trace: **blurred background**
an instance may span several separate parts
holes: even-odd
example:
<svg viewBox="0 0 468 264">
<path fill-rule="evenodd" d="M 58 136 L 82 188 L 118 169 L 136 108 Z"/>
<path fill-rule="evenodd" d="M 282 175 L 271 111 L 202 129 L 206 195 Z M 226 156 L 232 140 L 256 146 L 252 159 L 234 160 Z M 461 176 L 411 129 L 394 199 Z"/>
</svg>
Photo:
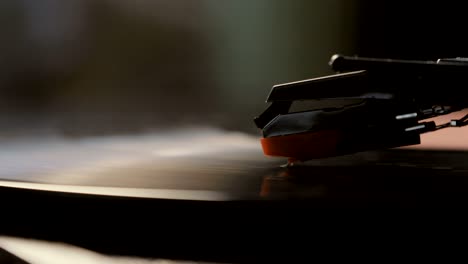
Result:
<svg viewBox="0 0 468 264">
<path fill-rule="evenodd" d="M 462 36 L 466 32 L 463 1 L 338 0 L 32 0 L 0 0 L 0 179 L 58 184 L 163 189 L 173 197 L 190 190 L 226 195 L 235 192 L 259 195 L 264 182 L 268 183 L 270 170 L 279 166 L 280 162 L 267 160 L 263 155 L 258 138 L 260 134 L 252 119 L 264 110 L 266 97 L 273 85 L 331 74 L 328 63 L 333 54 L 389 58 L 434 60 L 447 57 L 468 57 L 468 40 Z M 377 180 L 348 181 L 341 176 L 322 181 L 322 174 L 310 181 L 299 181 L 299 190 L 292 188 L 287 179 L 281 184 L 272 176 L 274 183 L 286 190 L 301 195 L 308 193 L 313 198 L 330 183 L 332 196 L 335 181 L 337 188 L 349 187 L 353 190 L 356 182 L 372 193 L 389 193 Z M 424 136 L 422 148 L 447 148 L 468 150 L 468 129 L 446 129 Z M 429 157 L 422 154 L 407 160 L 406 156 L 397 157 L 396 165 L 436 167 L 449 170 L 459 165 L 465 170 L 465 157 L 442 154 Z M 388 181 L 384 173 L 382 184 L 388 183 L 391 190 L 415 190 L 415 197 L 421 197 L 419 190 L 440 184 L 444 190 L 459 183 L 450 178 L 445 182 L 429 176 L 427 182 L 413 177 L 409 185 L 400 177 Z M 48 254 L 42 247 L 0 237 L 0 246 L 38 263 L 39 257 L 25 253 Z M 350 161 L 359 165 L 359 158 L 371 165 L 377 159 L 358 156 Z M 82 257 L 96 258 L 104 263 L 107 258 L 85 252 Z M 56 253 L 70 259 L 69 252 L 58 246 Z M 201 130 L 184 130 L 200 126 Z M 52 263 L 49 258 L 42 263 Z"/>
<path fill-rule="evenodd" d="M 327 64 L 333 53 L 365 56 L 424 59 L 433 59 L 468 55 L 466 41 L 459 37 L 464 28 L 463 17 L 457 13 L 457 6 L 446 4 L 414 4 L 402 1 L 333 0 L 321 1 L 299 0 L 284 1 L 280 0 L 70 0 L 2 0 L 0 6 L 0 136 L 5 137 L 52 132 L 67 136 L 134 133 L 163 130 L 187 126 L 215 126 L 225 129 L 257 133 L 252 118 L 264 110 L 266 97 L 273 84 L 315 77 L 331 73 Z"/>
</svg>

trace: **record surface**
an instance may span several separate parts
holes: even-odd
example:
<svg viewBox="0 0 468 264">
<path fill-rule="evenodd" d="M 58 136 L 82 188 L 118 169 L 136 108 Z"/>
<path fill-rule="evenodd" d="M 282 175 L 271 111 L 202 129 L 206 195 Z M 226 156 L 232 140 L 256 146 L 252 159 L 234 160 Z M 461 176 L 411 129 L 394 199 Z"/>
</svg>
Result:
<svg viewBox="0 0 468 264">
<path fill-rule="evenodd" d="M 198 200 L 217 200 L 262 199 L 269 197 L 277 199 L 331 197 L 340 194 L 351 196 L 383 190 L 388 194 L 394 192 L 399 193 L 398 185 L 408 191 L 418 191 L 430 178 L 452 188 L 465 187 L 465 182 L 447 182 L 454 177 L 467 174 L 468 166 L 465 161 L 468 156 L 464 143 L 467 136 L 463 129 L 444 130 L 423 136 L 423 144 L 409 148 L 359 153 L 340 157 L 310 161 L 291 168 L 282 167 L 287 159 L 265 157 L 262 152 L 258 136 L 209 128 L 188 128 L 180 130 L 137 135 L 76 138 L 66 138 L 58 136 L 34 137 L 0 141 L 0 186 L 119 196 Z M 410 181 L 415 185 L 412 190 L 406 186 Z M 436 191 L 431 189 L 423 189 L 428 192 Z"/>
<path fill-rule="evenodd" d="M 312 237 L 320 242 L 317 226 L 322 226 L 328 222 L 316 208 L 353 208 L 372 207 L 376 208 L 453 207 L 458 209 L 468 205 L 468 152 L 464 151 L 462 130 L 439 131 L 430 137 L 423 136 L 423 145 L 411 148 L 358 153 L 353 155 L 310 161 L 287 168 L 281 166 L 287 161 L 282 158 L 267 158 L 262 154 L 258 136 L 207 128 L 191 129 L 138 135 L 77 138 L 73 139 L 54 136 L 3 140 L 0 144 L 0 198 L 2 202 L 0 236 L 27 238 L 64 243 L 104 254 L 154 258 L 236 263 L 249 263 L 261 259 L 265 262 L 293 256 L 309 256 L 310 252 L 296 252 L 301 243 L 293 234 Z M 282 243 L 281 250 L 257 251 L 258 245 L 276 246 Z M 445 141 L 441 142 L 439 137 L 443 131 Z M 328 231 L 321 238 L 330 237 Z"/>
</svg>

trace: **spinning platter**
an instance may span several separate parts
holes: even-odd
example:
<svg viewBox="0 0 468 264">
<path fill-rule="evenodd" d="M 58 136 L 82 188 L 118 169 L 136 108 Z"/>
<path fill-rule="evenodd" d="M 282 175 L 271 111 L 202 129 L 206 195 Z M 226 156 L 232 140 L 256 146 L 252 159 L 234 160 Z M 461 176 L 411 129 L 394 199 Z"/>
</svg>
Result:
<svg viewBox="0 0 468 264">
<path fill-rule="evenodd" d="M 344 184 L 332 179 L 336 176 L 369 181 L 382 178 L 386 175 L 398 182 L 402 176 L 408 181 L 415 177 L 429 177 L 434 172 L 455 175 L 466 173 L 468 166 L 465 161 L 467 156 L 463 142 L 464 130 L 442 131 L 423 137 L 423 144 L 410 148 L 357 153 L 352 155 L 307 161 L 288 168 L 284 167 L 287 159 L 266 157 L 262 153 L 258 137 L 237 132 L 225 131 L 208 128 L 195 128 L 176 132 L 172 131 L 160 133 L 125 136 L 111 136 L 80 138 L 73 139 L 56 136 L 43 137 L 39 140 L 35 138 L 27 138 L 11 139 L 0 142 L 0 184 L 5 187 L 50 191 L 131 197 L 166 199 L 212 201 L 247 200 L 263 200 L 266 196 L 284 199 L 303 198 L 305 194 L 298 195 L 294 189 L 289 189 L 289 193 L 271 191 L 267 196 L 265 188 L 271 180 L 275 185 L 283 184 L 301 189 L 308 188 L 313 182 L 328 179 L 327 188 Z M 393 175 L 388 170 L 400 171 Z M 311 198 L 317 196 L 311 192 Z M 322 195 L 327 198 L 327 191 Z M 446 148 L 440 148 L 445 144 Z"/>
<path fill-rule="evenodd" d="M 259 243 L 271 243 L 275 237 L 286 235 L 294 230 L 304 232 L 310 224 L 310 212 L 318 208 L 351 208 L 374 207 L 397 208 L 466 206 L 468 198 L 468 173 L 467 154 L 460 145 L 458 149 L 425 150 L 416 148 L 357 153 L 352 155 L 310 161 L 284 168 L 285 158 L 266 158 L 260 149 L 258 137 L 241 133 L 201 128 L 173 132 L 126 136 L 115 136 L 69 139 L 57 136 L 11 140 L 1 143 L 0 198 L 3 202 L 2 215 L 1 235 L 34 238 L 47 241 L 58 241 L 103 253 L 144 257 L 229 262 L 244 262 L 258 258 L 273 259 L 286 252 L 258 252 L 252 249 Z M 274 225 L 275 220 L 291 227 L 271 232 L 268 222 Z M 424 146 L 436 146 L 431 138 L 423 138 Z M 233 247 L 237 238 L 245 243 Z"/>
</svg>

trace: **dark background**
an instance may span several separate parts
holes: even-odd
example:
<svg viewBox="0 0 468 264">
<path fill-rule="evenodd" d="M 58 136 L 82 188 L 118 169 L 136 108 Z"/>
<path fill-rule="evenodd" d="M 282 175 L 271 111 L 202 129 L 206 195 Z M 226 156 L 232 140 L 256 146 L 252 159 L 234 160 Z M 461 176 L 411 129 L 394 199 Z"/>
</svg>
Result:
<svg viewBox="0 0 468 264">
<path fill-rule="evenodd" d="M 291 1 L 273 0 L 238 1 L 196 0 L 160 1 L 141 0 L 133 1 L 45 0 L 40 3 L 32 0 L 8 1 L 0 3 L 0 136 L 9 137 L 32 134 L 53 133 L 68 136 L 139 133 L 191 126 L 211 126 L 258 133 L 251 119 L 265 108 L 265 99 L 272 85 L 331 73 L 327 64 L 330 57 L 336 53 L 361 56 L 435 60 L 442 57 L 468 56 L 464 35 L 465 25 L 461 4 L 454 4 L 447 1 L 440 3 L 416 3 L 405 1 L 352 1 L 342 0 L 320 1 L 296 0 Z"/>
<path fill-rule="evenodd" d="M 423 3 L 411 1 L 387 1 L 360 1 L 358 10 L 359 10 L 357 42 L 357 52 L 362 56 L 367 56 L 431 60 L 448 57 L 468 57 L 467 41 L 464 35 L 466 28 L 466 20 L 461 12 L 463 8 L 462 4 L 455 1 L 431 2 Z"/>
</svg>

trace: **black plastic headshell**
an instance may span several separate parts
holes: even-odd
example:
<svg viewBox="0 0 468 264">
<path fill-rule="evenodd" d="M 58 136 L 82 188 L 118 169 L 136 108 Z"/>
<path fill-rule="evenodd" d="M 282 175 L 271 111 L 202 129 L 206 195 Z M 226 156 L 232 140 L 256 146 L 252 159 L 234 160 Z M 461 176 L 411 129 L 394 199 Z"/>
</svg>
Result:
<svg viewBox="0 0 468 264">
<path fill-rule="evenodd" d="M 332 55 L 329 65 L 337 74 L 293 82 L 274 85 L 266 101 L 271 104 L 262 114 L 255 118 L 255 124 L 262 130 L 264 139 L 276 137 L 276 141 L 265 141 L 268 148 L 275 148 L 274 144 L 278 139 L 277 137 L 315 132 L 325 130 L 341 131 L 346 142 L 338 144 L 340 153 L 352 152 L 362 148 L 367 149 L 379 146 L 394 146 L 419 143 L 419 134 L 453 126 L 468 126 L 468 117 L 437 126 L 434 122 L 419 122 L 432 117 L 462 110 L 468 106 L 468 98 L 463 89 L 468 73 L 468 58 L 441 59 L 432 61 L 401 60 L 340 56 L 342 55 Z M 334 100 L 335 99 L 358 99 L 357 103 L 334 108 L 314 109 L 296 112 L 290 110 L 296 101 Z M 379 140 L 386 142 L 394 142 L 391 144 L 379 144 Z"/>
</svg>

